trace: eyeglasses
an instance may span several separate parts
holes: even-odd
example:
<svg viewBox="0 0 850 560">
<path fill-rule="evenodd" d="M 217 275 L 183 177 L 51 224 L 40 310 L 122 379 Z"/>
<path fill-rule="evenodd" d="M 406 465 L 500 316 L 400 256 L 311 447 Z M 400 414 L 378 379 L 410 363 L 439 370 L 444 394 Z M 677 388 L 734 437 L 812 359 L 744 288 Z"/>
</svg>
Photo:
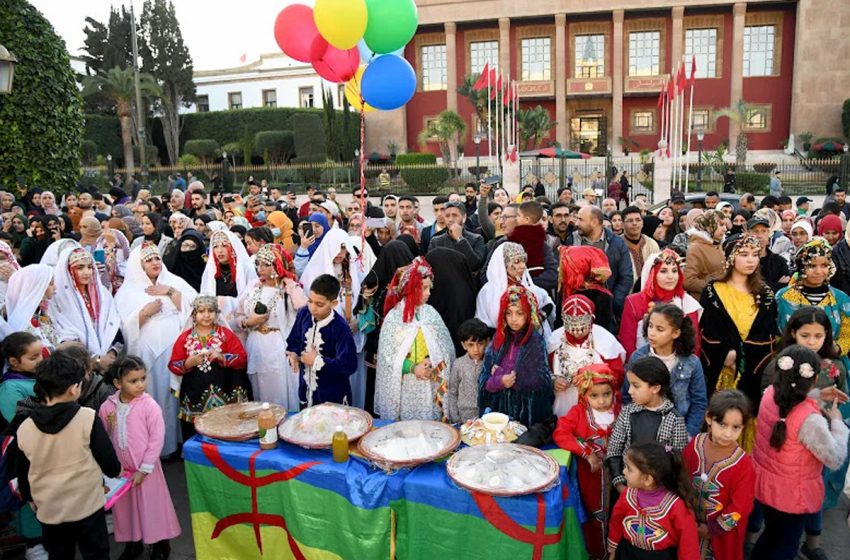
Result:
<svg viewBox="0 0 850 560">
<path fill-rule="evenodd" d="M 519 216 L 516 214 L 512 214 L 510 215 L 502 213 L 501 218 L 501 219 L 506 220 L 511 219 L 515 219 Z"/>
</svg>

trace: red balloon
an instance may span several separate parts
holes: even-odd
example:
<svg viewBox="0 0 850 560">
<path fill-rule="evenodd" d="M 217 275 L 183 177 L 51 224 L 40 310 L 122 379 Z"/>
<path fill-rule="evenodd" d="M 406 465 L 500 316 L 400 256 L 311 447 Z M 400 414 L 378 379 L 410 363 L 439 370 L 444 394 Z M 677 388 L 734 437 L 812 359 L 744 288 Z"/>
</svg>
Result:
<svg viewBox="0 0 850 560">
<path fill-rule="evenodd" d="M 315 24 L 313 16 L 313 9 L 303 4 L 294 4 L 283 9 L 277 16 L 274 27 L 275 38 L 282 51 L 290 57 L 301 62 L 312 62 L 320 58 L 328 47 L 328 43 L 320 34 Z"/>
<path fill-rule="evenodd" d="M 343 83 L 353 78 L 359 67 L 360 61 L 359 51 L 357 46 L 347 50 L 340 50 L 330 44 L 321 58 L 313 61 L 312 65 L 316 71 L 322 78 L 335 83 Z"/>
</svg>

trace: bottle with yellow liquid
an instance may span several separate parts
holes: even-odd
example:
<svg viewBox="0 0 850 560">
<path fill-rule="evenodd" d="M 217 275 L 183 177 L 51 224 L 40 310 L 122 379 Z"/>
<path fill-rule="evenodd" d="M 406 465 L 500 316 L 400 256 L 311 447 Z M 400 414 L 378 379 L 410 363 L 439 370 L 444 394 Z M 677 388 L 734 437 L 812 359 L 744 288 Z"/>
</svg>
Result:
<svg viewBox="0 0 850 560">
<path fill-rule="evenodd" d="M 261 449 L 266 450 L 274 449 L 277 447 L 278 437 L 275 415 L 271 409 L 269 403 L 263 403 L 258 418 L 258 423 L 260 443 Z"/>
<path fill-rule="evenodd" d="M 346 462 L 349 458 L 349 443 L 348 438 L 341 426 L 337 426 L 332 438 L 332 448 L 333 458 L 335 462 Z"/>
</svg>

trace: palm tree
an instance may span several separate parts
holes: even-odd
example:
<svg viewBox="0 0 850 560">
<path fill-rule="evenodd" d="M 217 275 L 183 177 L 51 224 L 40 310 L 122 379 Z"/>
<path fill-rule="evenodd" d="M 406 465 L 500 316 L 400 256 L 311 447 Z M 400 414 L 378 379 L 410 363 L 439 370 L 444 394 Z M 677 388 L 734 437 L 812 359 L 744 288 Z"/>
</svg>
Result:
<svg viewBox="0 0 850 560">
<path fill-rule="evenodd" d="M 418 138 L 419 144 L 424 146 L 431 141 L 438 141 L 440 145 L 440 149 L 444 163 L 451 166 L 454 161 L 452 156 L 456 149 L 457 145 L 463 138 L 467 129 L 467 125 L 461 116 L 456 112 L 449 110 L 445 110 L 438 115 L 437 119 L 428 122 L 427 126 L 419 133 Z"/>
<path fill-rule="evenodd" d="M 523 148 L 527 149 L 530 141 L 534 149 L 539 148 L 544 139 L 549 135 L 549 131 L 556 126 L 557 122 L 552 120 L 548 110 L 539 105 L 531 109 L 523 110 L 519 110 L 517 114 L 520 135 Z"/>
<path fill-rule="evenodd" d="M 480 123 L 485 127 L 487 119 L 488 93 L 486 88 L 482 90 L 474 90 L 473 85 L 477 80 L 480 74 L 471 74 L 465 77 L 464 82 L 457 90 L 461 96 L 466 97 L 475 110 Z"/>
<path fill-rule="evenodd" d="M 748 144 L 748 137 L 745 128 L 749 107 L 742 99 L 738 99 L 734 104 L 729 107 L 715 111 L 714 116 L 715 120 L 725 117 L 738 126 L 738 133 L 736 137 L 736 166 L 739 171 L 743 170 L 747 160 Z"/>
<path fill-rule="evenodd" d="M 120 124 L 124 156 L 124 165 L 129 171 L 135 168 L 132 140 L 132 123 L 135 97 L 134 72 L 132 68 L 122 68 L 117 66 L 102 74 L 86 77 L 83 82 L 83 89 L 82 94 L 87 97 L 97 94 L 101 94 L 111 100 L 115 105 Z M 141 73 L 140 78 L 140 87 L 143 96 L 158 97 L 162 92 L 151 74 Z"/>
</svg>

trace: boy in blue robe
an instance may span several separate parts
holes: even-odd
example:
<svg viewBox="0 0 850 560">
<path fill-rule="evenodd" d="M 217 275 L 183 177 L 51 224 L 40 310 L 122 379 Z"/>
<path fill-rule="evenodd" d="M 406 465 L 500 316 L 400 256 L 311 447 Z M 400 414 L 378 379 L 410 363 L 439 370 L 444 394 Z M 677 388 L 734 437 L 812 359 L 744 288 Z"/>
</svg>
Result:
<svg viewBox="0 0 850 560">
<path fill-rule="evenodd" d="M 357 370 L 357 358 L 354 340 L 349 326 L 342 316 L 335 312 L 341 287 L 339 282 L 335 277 L 325 274 L 316 278 L 310 287 L 307 306 L 298 312 L 295 323 L 287 339 L 287 351 L 293 371 L 299 371 L 299 398 L 302 409 L 326 402 L 350 404 L 352 400 L 352 392 L 349 377 Z"/>
</svg>

